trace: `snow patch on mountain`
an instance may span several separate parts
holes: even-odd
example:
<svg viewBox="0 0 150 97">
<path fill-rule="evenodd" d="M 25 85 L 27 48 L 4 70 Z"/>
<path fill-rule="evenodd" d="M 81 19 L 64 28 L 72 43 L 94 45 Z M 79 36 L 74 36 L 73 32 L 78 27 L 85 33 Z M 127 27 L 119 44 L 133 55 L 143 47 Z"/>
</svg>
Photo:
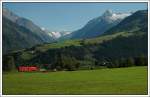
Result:
<svg viewBox="0 0 150 97">
<path fill-rule="evenodd" d="M 128 12 L 130 13 L 115 13 L 110 10 L 106 10 L 103 15 L 102 15 L 100 19 L 106 20 L 112 22 L 118 20 L 118 19 L 121 20 L 131 15 L 133 13 Z"/>
<path fill-rule="evenodd" d="M 43 27 L 41 27 L 41 30 L 45 31 L 46 29 Z"/>
<path fill-rule="evenodd" d="M 53 36 L 53 37 L 57 38 L 61 37 L 61 36 L 60 32 L 50 32 Z"/>
<path fill-rule="evenodd" d="M 88 24 L 92 23 L 96 21 L 101 22 L 102 21 L 106 21 L 110 23 L 111 23 L 118 20 L 122 20 L 127 17 L 131 15 L 132 15 L 133 12 L 123 13 L 116 13 L 111 10 L 106 10 L 102 15 L 102 16 L 97 17 L 92 20 L 88 22 Z"/>
<path fill-rule="evenodd" d="M 118 13 L 120 14 L 115 13 L 111 15 L 113 16 L 110 17 L 110 19 L 115 20 L 120 19 L 124 19 L 126 17 L 131 15 L 131 13 Z"/>
<path fill-rule="evenodd" d="M 61 32 L 57 31 L 50 31 L 46 29 L 43 27 L 41 27 L 42 30 L 50 36 L 54 38 L 54 39 L 58 39 L 58 38 L 62 37 L 71 33 L 70 31 L 59 31 Z"/>
<path fill-rule="evenodd" d="M 48 32 L 51 33 L 52 37 L 56 38 L 57 39 L 63 36 L 70 34 L 72 32 L 67 31 L 64 31 L 60 32 Z"/>
</svg>

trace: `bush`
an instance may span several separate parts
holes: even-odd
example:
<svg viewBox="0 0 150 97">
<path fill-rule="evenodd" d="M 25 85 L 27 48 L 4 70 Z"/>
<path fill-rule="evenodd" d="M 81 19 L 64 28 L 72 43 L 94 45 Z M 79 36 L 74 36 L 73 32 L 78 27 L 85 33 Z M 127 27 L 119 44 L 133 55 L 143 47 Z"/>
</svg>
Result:
<svg viewBox="0 0 150 97">
<path fill-rule="evenodd" d="M 9 56 L 5 57 L 2 64 L 4 66 L 2 66 L 4 71 L 11 71 L 16 69 L 16 67 L 14 61 L 14 57 L 12 56 Z"/>
</svg>

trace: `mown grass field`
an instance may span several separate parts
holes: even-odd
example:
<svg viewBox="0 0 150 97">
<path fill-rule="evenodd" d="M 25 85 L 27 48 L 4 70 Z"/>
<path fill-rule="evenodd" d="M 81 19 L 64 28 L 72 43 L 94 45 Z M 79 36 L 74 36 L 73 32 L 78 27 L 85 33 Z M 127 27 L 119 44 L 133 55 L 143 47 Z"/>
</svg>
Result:
<svg viewBox="0 0 150 97">
<path fill-rule="evenodd" d="M 147 68 L 148 67 L 145 66 L 141 67 L 136 67 L 122 68 L 106 69 L 92 70 L 72 71 L 49 72 L 47 73 L 36 72 L 28 73 L 22 72 L 7 73 L 3 73 L 2 87 L 3 91 L 3 95 L 10 94 L 98 94 L 100 95 L 105 94 L 109 95 L 110 94 L 123 94 L 121 95 L 128 94 L 147 94 L 148 88 Z"/>
</svg>

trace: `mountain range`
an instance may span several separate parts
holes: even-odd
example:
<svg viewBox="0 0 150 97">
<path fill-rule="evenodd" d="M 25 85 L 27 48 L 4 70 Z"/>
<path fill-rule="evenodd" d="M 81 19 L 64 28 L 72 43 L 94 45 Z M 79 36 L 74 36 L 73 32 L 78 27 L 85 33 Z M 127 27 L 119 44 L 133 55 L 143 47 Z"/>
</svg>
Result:
<svg viewBox="0 0 150 97">
<path fill-rule="evenodd" d="M 113 16 L 112 11 L 106 11 L 103 15 L 98 18 L 92 20 L 86 25 L 91 25 L 91 28 L 87 30 L 84 34 L 80 33 L 80 35 L 84 35 L 81 37 L 77 37 L 69 36 L 69 40 L 60 41 L 56 41 L 52 43 L 48 43 L 34 46 L 27 49 L 22 50 L 14 52 L 8 54 L 3 56 L 3 67 L 7 67 L 7 65 L 4 65 L 8 63 L 13 60 L 17 67 L 24 64 L 31 65 L 33 64 L 38 66 L 43 67 L 47 64 L 47 68 L 52 69 L 65 70 L 63 69 L 74 70 L 79 67 L 83 68 L 88 67 L 92 68 L 97 65 L 104 66 L 103 63 L 108 62 L 108 67 L 121 67 L 130 66 L 134 60 L 135 64 L 133 65 L 147 65 L 148 49 L 148 10 L 140 10 L 130 14 L 126 15 L 121 14 Z M 11 46 L 17 46 L 13 44 L 23 43 L 28 42 L 26 44 L 31 42 L 35 42 L 38 36 L 34 33 L 31 35 L 32 31 L 29 30 L 24 27 L 19 25 L 4 17 L 2 18 L 7 22 L 3 22 L 3 36 L 3 49 L 8 48 L 6 44 L 10 47 Z M 112 25 L 107 28 L 101 32 L 98 27 L 102 29 L 102 21 L 105 26 Z M 65 36 L 71 35 L 75 35 L 76 31 L 69 34 Z M 24 36 L 28 37 L 28 41 L 24 41 Z M 94 35 L 91 36 L 91 29 L 93 29 Z M 101 24 L 101 26 L 97 26 L 97 22 Z M 141 57 L 144 63 L 140 62 Z M 16 37 L 18 41 L 13 41 Z M 96 29 L 99 33 L 97 34 L 95 30 Z M 37 42 L 44 42 L 41 40 Z M 92 26 L 94 22 L 95 26 Z M 130 62 L 127 65 L 126 62 Z M 86 28 L 86 26 L 81 29 Z M 104 19 L 106 19 L 104 23 Z M 81 30 L 84 31 L 86 30 Z M 50 32 L 45 32 L 48 33 Z M 31 36 L 31 41 L 30 39 Z"/>
<path fill-rule="evenodd" d="M 87 42 L 92 43 L 92 41 L 101 41 L 101 38 L 106 37 L 104 36 L 110 35 L 108 39 L 105 38 L 104 40 L 114 39 L 114 36 L 121 35 L 117 33 L 120 33 L 129 36 L 132 34 L 128 32 L 133 32 L 140 33 L 147 32 L 147 28 L 146 24 L 147 24 L 146 20 L 147 12 L 146 10 L 138 11 L 134 13 L 114 13 L 110 10 L 106 10 L 102 15 L 89 21 L 84 27 L 78 30 L 72 32 L 68 31 L 63 31 L 59 32 L 51 31 L 46 30 L 36 25 L 31 21 L 25 18 L 20 17 L 10 11 L 6 9 L 3 9 L 3 54 L 6 54 L 13 51 L 29 48 L 33 47 L 39 44 L 49 43 L 54 42 L 58 40 L 63 46 L 66 43 L 62 44 L 61 40 L 65 41 L 65 40 L 69 39 L 69 42 L 67 40 L 67 45 L 73 45 L 71 40 L 70 39 L 79 39 L 79 41 L 82 39 L 87 39 Z"/>
<path fill-rule="evenodd" d="M 133 13 L 114 13 L 110 10 L 106 10 L 102 15 L 91 20 L 82 28 L 73 32 L 69 35 L 70 39 L 83 39 L 96 37 L 102 34 L 109 29 L 114 26 L 121 22 L 123 19 L 131 15 Z"/>
</svg>

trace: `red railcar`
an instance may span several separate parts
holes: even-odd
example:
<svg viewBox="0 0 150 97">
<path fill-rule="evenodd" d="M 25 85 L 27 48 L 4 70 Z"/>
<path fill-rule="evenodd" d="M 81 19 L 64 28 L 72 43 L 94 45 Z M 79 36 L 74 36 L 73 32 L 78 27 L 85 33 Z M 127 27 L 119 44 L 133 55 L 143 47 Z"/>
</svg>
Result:
<svg viewBox="0 0 150 97">
<path fill-rule="evenodd" d="M 38 67 L 34 66 L 19 66 L 18 70 L 21 72 L 27 72 L 34 71 L 38 71 Z"/>
</svg>

